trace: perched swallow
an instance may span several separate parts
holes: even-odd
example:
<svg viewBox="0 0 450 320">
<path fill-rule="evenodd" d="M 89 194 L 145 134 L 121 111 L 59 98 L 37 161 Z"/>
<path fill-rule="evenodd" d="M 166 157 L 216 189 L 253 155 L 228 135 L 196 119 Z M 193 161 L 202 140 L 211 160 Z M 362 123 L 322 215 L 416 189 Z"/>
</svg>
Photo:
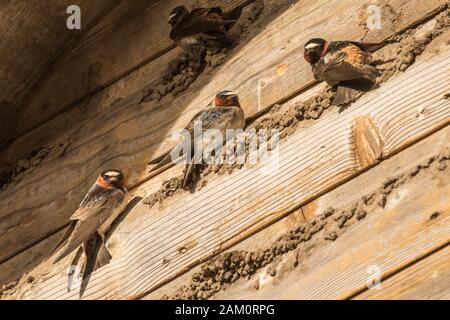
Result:
<svg viewBox="0 0 450 320">
<path fill-rule="evenodd" d="M 244 3 L 225 13 L 220 7 L 204 8 L 196 8 L 190 12 L 185 6 L 180 6 L 173 9 L 169 17 L 169 23 L 172 27 L 170 34 L 170 38 L 180 47 L 191 54 L 196 55 L 202 54 L 208 48 L 220 49 L 225 46 L 229 46 L 232 42 L 231 38 L 227 33 L 236 23 L 241 15 L 243 8 L 257 0 L 249 0 Z"/>
<path fill-rule="evenodd" d="M 82 201 L 78 209 L 71 217 L 71 223 L 60 242 L 54 251 L 55 253 L 63 249 L 54 261 L 56 263 L 65 257 L 81 245 L 86 256 L 86 262 L 83 273 L 83 278 L 97 269 L 109 263 L 111 256 L 105 245 L 105 234 L 109 229 L 112 223 L 123 210 L 123 207 L 126 190 L 124 186 L 124 177 L 121 171 L 117 170 L 106 170 L 99 176 Z"/>
<path fill-rule="evenodd" d="M 332 105 L 342 105 L 353 101 L 358 93 L 362 91 L 367 91 L 374 87 L 376 78 L 380 75 L 380 71 L 375 67 L 370 65 L 371 61 L 371 52 L 380 48 L 383 44 L 369 44 L 347 41 L 327 42 L 325 39 L 315 38 L 308 41 L 304 47 L 304 57 L 306 61 L 310 63 L 315 79 L 321 81 L 326 81 L 331 88 L 337 86 L 337 93 Z"/>
<path fill-rule="evenodd" d="M 212 102 L 203 110 L 196 114 L 185 128 L 190 133 L 191 141 L 191 160 L 186 166 L 184 174 L 182 187 L 186 188 L 190 180 L 193 170 L 195 166 L 194 162 L 195 158 L 194 152 L 194 128 L 196 121 L 200 121 L 202 124 L 202 133 L 209 129 L 215 129 L 220 130 L 225 140 L 227 129 L 245 129 L 245 116 L 240 104 L 238 95 L 231 91 L 227 90 L 217 93 Z M 169 164 L 174 162 L 169 152 L 160 162 L 158 158 L 154 161 L 150 162 L 150 164 L 157 164 L 150 172 L 155 171 Z"/>
</svg>

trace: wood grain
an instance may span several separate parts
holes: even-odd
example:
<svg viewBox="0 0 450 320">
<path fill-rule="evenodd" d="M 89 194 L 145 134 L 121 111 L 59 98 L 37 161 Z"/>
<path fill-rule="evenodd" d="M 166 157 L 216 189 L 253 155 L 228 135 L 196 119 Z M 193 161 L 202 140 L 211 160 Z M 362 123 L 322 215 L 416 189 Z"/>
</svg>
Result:
<svg viewBox="0 0 450 320">
<path fill-rule="evenodd" d="M 122 104 L 104 105 L 91 105 L 87 111 L 81 107 L 77 111 L 79 122 L 70 117 L 61 119 L 54 127 L 61 128 L 62 124 L 69 124 L 70 129 L 63 132 L 56 131 L 59 137 L 69 132 L 72 143 L 63 158 L 38 168 L 18 185 L 0 193 L 0 202 L 4 208 L 0 216 L 0 243 L 2 247 L 0 261 L 29 246 L 52 230 L 56 230 L 65 224 L 98 172 L 108 167 L 121 167 L 130 173 L 132 181 L 138 179 L 146 171 L 145 162 L 167 151 L 173 144 L 169 138 L 173 129 L 183 127 L 193 115 L 209 101 L 213 92 L 223 89 L 223 84 L 238 91 L 242 97 L 243 105 L 248 116 L 254 115 L 277 101 L 284 100 L 311 84 L 310 69 L 299 53 L 305 41 L 314 34 L 323 33 L 324 37 L 331 39 L 349 38 L 358 39 L 365 35 L 372 40 L 382 39 L 412 23 L 438 7 L 443 1 L 428 2 L 397 0 L 389 3 L 397 12 L 402 11 L 403 18 L 392 24 L 387 21 L 386 28 L 376 32 L 367 32 L 360 24 L 362 18 L 358 16 L 362 4 L 351 1 L 322 1 L 296 3 L 270 23 L 247 43 L 240 46 L 228 62 L 213 75 L 202 75 L 189 91 L 174 99 L 167 99 L 161 103 L 151 102 L 139 105 Z M 280 63 L 288 64 L 288 69 L 281 78 L 276 70 Z M 259 84 L 265 84 L 264 90 L 257 90 Z M 53 132 L 52 127 L 47 127 L 42 131 Z M 61 174 L 71 178 L 60 181 Z M 12 196 L 21 200 L 12 202 Z M 335 15 L 337 9 L 341 14 Z"/>
<path fill-rule="evenodd" d="M 447 126 L 430 136 L 386 160 L 376 166 L 307 204 L 280 220 L 230 248 L 228 251 L 241 250 L 253 252 L 265 249 L 290 230 L 297 228 L 305 219 L 308 221 L 316 217 L 331 207 L 337 212 L 350 208 L 365 195 L 369 195 L 376 191 L 387 179 L 409 171 L 428 160 L 430 156 L 438 154 L 444 149 L 450 137 L 450 127 Z M 305 270 L 289 268 L 296 259 L 296 250 L 284 256 L 279 266 L 276 278 L 267 277 L 267 269 L 263 269 L 250 279 L 243 279 L 228 287 L 222 292 L 216 295 L 215 299 L 228 299 L 234 295 L 242 295 L 238 298 L 257 299 L 259 295 L 268 298 L 278 299 L 279 291 L 274 289 L 273 284 L 280 284 L 277 286 L 289 285 L 288 281 L 292 278 L 287 278 L 284 274 L 295 273 L 297 277 Z M 188 284 L 195 272 L 201 272 L 201 264 L 183 275 L 147 295 L 142 299 L 161 299 L 164 295 L 171 296 L 181 287 Z M 334 246 L 334 244 L 324 241 L 322 234 L 318 234 L 306 245 L 299 247 L 301 255 L 306 255 L 317 248 L 325 246 Z M 385 211 L 380 208 L 375 211 L 369 211 L 368 215 L 383 215 Z M 259 287 L 260 293 L 254 288 L 259 279 L 264 279 L 269 281 L 261 281 Z M 297 292 L 302 289 L 294 283 L 291 290 Z M 354 228 L 360 228 L 359 224 Z M 339 237 L 336 241 L 340 241 Z"/>
<path fill-rule="evenodd" d="M 449 101 L 443 98 L 449 83 L 445 67 L 450 61 L 450 56 L 445 53 L 416 65 L 407 72 L 364 97 L 343 113 L 331 113 L 310 127 L 296 133 L 284 141 L 280 148 L 279 168 L 271 175 L 263 174 L 272 164 L 265 160 L 254 166 L 241 170 L 230 176 L 222 176 L 210 182 L 200 193 L 177 195 L 165 203 L 164 207 L 148 209 L 141 203 L 132 211 L 115 232 L 110 240 L 114 258 L 112 263 L 93 275 L 84 297 L 88 299 L 109 298 L 138 298 L 153 290 L 207 258 L 226 249 L 259 230 L 299 208 L 303 204 L 344 182 L 367 168 L 361 167 L 356 159 L 352 133 L 352 126 L 356 117 L 370 114 L 374 120 L 384 141 L 383 154 L 387 158 L 450 123 Z M 64 286 L 67 261 L 63 261 L 29 291 L 25 289 L 21 297 L 45 299 L 66 299 L 79 298 L 75 289 L 67 293 Z M 417 118 L 417 109 L 420 105 L 427 111 L 423 118 Z M 197 244 L 189 250 L 178 250 L 193 242 Z"/>
<path fill-rule="evenodd" d="M 122 1 L 96 26 L 85 35 L 81 41 L 74 43 L 71 47 L 57 62 L 52 68 L 54 72 L 50 73 L 33 94 L 27 102 L 28 108 L 16 130 L 16 137 L 69 109 L 87 97 L 106 87 L 147 63 L 175 48 L 168 36 L 170 29 L 168 22 L 168 17 L 172 8 L 181 5 L 191 6 L 193 1 L 183 0 L 158 1 L 138 0 L 132 1 Z M 223 2 L 215 0 L 203 0 L 198 2 L 200 6 L 217 5 Z M 224 7 L 229 8 L 240 2 L 240 0 L 227 0 Z M 83 7 L 83 13 L 89 9 Z"/>
<path fill-rule="evenodd" d="M 37 266 L 50 255 L 62 237 L 65 230 L 53 234 L 29 249 L 16 255 L 4 263 L 0 264 L 0 286 L 7 284 L 13 281 L 18 280 L 23 273 L 31 270 Z"/>
<path fill-rule="evenodd" d="M 430 256 L 414 264 L 405 270 L 383 281 L 381 288 L 378 290 L 369 290 L 355 297 L 355 299 L 377 299 L 428 300 L 450 300 L 450 245 L 434 253 Z"/>
<path fill-rule="evenodd" d="M 93 1 L 81 0 L 76 3 L 83 9 L 82 24 L 82 30 L 68 30 L 66 26 L 67 17 L 66 10 L 69 5 L 73 4 L 72 1 L 64 0 L 54 2 L 34 0 L 27 1 L 3 1 L 0 5 L 0 59 L 0 149 L 4 148 L 7 142 L 14 138 L 14 131 L 21 114 L 24 110 L 23 102 L 33 88 L 45 74 L 58 56 L 70 42 L 74 40 L 87 30 L 103 16 L 105 11 L 110 10 L 117 0 L 105 0 Z M 33 122 L 33 116 L 28 122 Z"/>
<path fill-rule="evenodd" d="M 418 276 L 415 280 L 408 266 L 434 252 L 440 256 L 439 249 L 450 244 L 450 207 L 447 199 L 450 193 L 450 186 L 442 172 L 439 178 L 430 175 L 407 184 L 394 191 L 394 199 L 390 200 L 384 211 L 380 208 L 369 213 L 365 219 L 350 227 L 333 243 L 324 244 L 319 241 L 303 244 L 299 248 L 298 255 L 299 263 L 298 267 L 289 271 L 282 272 L 288 268 L 289 260 L 284 261 L 278 266 L 279 276 L 271 279 L 266 276 L 267 270 L 260 272 L 250 281 L 240 281 L 214 297 L 216 299 L 292 299 L 345 299 L 367 288 L 371 275 L 371 270 L 379 269 L 381 278 L 381 291 L 374 289 L 368 291 L 381 298 L 385 298 L 382 292 L 385 285 L 389 286 L 389 277 L 385 284 L 383 279 L 399 272 L 399 276 L 410 281 L 412 286 L 416 285 L 431 286 L 433 284 Z M 434 211 L 440 211 L 440 215 L 437 220 L 429 219 Z M 257 291 L 254 287 L 254 283 L 259 280 L 262 284 Z M 400 292 L 408 287 L 400 284 L 397 288 Z M 394 294 L 390 298 L 403 298 Z M 429 190 L 425 194 L 422 190 Z"/>
</svg>

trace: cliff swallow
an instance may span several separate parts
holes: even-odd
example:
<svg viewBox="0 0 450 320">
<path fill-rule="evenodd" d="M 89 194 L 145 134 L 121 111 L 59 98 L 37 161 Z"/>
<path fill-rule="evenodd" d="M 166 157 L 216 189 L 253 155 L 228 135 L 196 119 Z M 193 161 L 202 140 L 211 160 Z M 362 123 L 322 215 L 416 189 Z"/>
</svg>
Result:
<svg viewBox="0 0 450 320">
<path fill-rule="evenodd" d="M 212 102 L 203 110 L 196 114 L 185 128 L 190 133 L 191 143 L 191 155 L 189 163 L 186 164 L 186 169 L 184 173 L 182 187 L 186 188 L 190 180 L 195 165 L 194 161 L 196 157 L 194 153 L 194 128 L 197 121 L 201 122 L 202 126 L 202 133 L 209 129 L 214 129 L 218 130 L 222 133 L 223 141 L 225 141 L 227 129 L 245 129 L 245 116 L 240 104 L 238 95 L 230 90 L 225 90 L 216 94 Z M 157 159 L 149 164 L 157 164 L 150 172 L 156 171 L 170 163 L 173 163 L 175 159 L 171 159 L 171 152 L 160 161 Z"/>
<path fill-rule="evenodd" d="M 54 261 L 56 263 L 65 257 L 81 245 L 86 256 L 86 262 L 82 277 L 85 278 L 87 269 L 92 272 L 110 262 L 111 256 L 105 245 L 105 234 L 119 214 L 123 211 L 124 199 L 126 192 L 124 185 L 124 177 L 122 172 L 118 170 L 108 170 L 101 173 L 82 201 L 78 209 L 72 216 L 70 225 L 59 243 L 53 253 L 55 253 L 63 249 L 58 255 Z"/>
<path fill-rule="evenodd" d="M 304 47 L 304 57 L 306 61 L 310 63 L 315 79 L 321 81 L 327 82 L 330 87 L 337 87 L 337 92 L 332 105 L 342 105 L 353 101 L 358 93 L 362 91 L 367 91 L 374 87 L 376 78 L 380 75 L 380 71 L 375 67 L 370 65 L 371 61 L 371 52 L 380 48 L 383 44 L 366 44 L 357 42 L 345 41 L 327 42 L 325 39 L 315 38 L 308 41 Z"/>
<path fill-rule="evenodd" d="M 170 34 L 170 38 L 179 46 L 191 54 L 196 55 L 202 54 L 207 48 L 220 49 L 232 43 L 232 39 L 227 33 L 237 22 L 241 15 L 243 8 L 257 0 L 249 0 L 244 3 L 225 13 L 220 7 L 204 8 L 196 8 L 190 12 L 185 6 L 180 6 L 173 9 L 169 17 L 169 23 L 172 27 Z"/>
</svg>

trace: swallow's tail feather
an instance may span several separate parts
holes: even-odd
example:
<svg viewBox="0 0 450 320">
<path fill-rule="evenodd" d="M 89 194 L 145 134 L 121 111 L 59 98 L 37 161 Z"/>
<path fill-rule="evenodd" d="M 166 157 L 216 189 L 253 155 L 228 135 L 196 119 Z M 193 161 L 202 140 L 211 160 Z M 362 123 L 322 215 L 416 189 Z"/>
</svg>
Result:
<svg viewBox="0 0 450 320">
<path fill-rule="evenodd" d="M 364 69 L 365 71 L 365 78 L 371 80 L 371 81 L 375 81 L 376 78 L 381 75 L 381 71 L 375 67 L 370 65 L 366 65 Z"/>
<path fill-rule="evenodd" d="M 376 43 L 364 43 L 366 42 L 358 43 L 356 42 L 355 44 L 364 50 L 368 52 L 372 53 L 379 50 L 384 47 L 390 43 L 394 42 L 393 41 L 385 40 L 384 41 Z"/>
<path fill-rule="evenodd" d="M 84 264 L 83 271 L 82 270 L 83 276 L 83 280 L 87 278 L 93 271 L 95 265 L 98 248 L 99 235 L 96 232 L 90 239 L 83 244 L 84 251 L 86 260 Z"/>
<path fill-rule="evenodd" d="M 80 289 L 80 298 L 83 296 L 88 284 L 91 275 L 94 271 L 96 262 L 99 245 L 100 237 L 96 232 L 92 237 L 83 244 L 83 247 L 85 255 L 85 259 L 84 265 L 82 271 L 82 281 Z"/>
<path fill-rule="evenodd" d="M 226 30 L 230 30 L 233 27 L 240 17 L 243 9 L 252 3 L 256 1 L 257 0 L 247 0 L 247 1 L 235 7 L 235 8 L 228 12 L 223 13 L 222 16 L 223 20 L 222 21 L 226 26 Z"/>
<path fill-rule="evenodd" d="M 97 269 L 99 269 L 106 265 L 111 261 L 112 257 L 110 253 L 107 249 L 105 244 L 102 240 L 101 243 L 99 245 L 97 256 L 97 257 L 93 270 L 94 273 Z"/>
<path fill-rule="evenodd" d="M 83 270 L 82 282 L 80 290 L 80 297 L 83 296 L 88 284 L 91 275 L 95 271 L 109 263 L 112 257 L 107 249 L 105 245 L 103 236 L 96 232 L 90 239 L 83 244 L 86 260 L 84 265 Z"/>
<path fill-rule="evenodd" d="M 184 158 L 180 156 L 180 158 L 176 159 L 172 159 L 172 152 L 168 152 L 167 154 L 149 162 L 150 165 L 154 165 L 157 164 L 148 172 L 155 172 L 161 170 L 161 171 L 168 167 L 168 166 L 176 164 Z M 192 138 L 191 142 L 190 146 L 191 146 L 189 155 L 187 155 L 189 159 L 194 156 L 195 148 L 194 140 Z"/>
<path fill-rule="evenodd" d="M 336 106 L 346 105 L 347 104 L 354 101 L 360 92 L 359 90 L 354 89 L 350 87 L 343 86 L 339 85 L 337 89 L 336 95 L 334 99 L 332 104 Z"/>
<path fill-rule="evenodd" d="M 86 261 L 84 266 L 83 275 L 83 279 L 85 279 L 91 275 L 94 272 L 100 268 L 108 264 L 112 258 L 111 254 L 109 253 L 103 240 L 101 236 L 97 233 L 89 239 L 89 240 L 85 242 L 84 247 L 86 257 Z"/>
<path fill-rule="evenodd" d="M 159 158 L 154 160 L 148 163 L 151 165 L 156 165 L 149 171 L 152 172 L 153 172 L 163 168 L 172 163 L 171 155 L 169 152 L 168 154 L 164 156 L 165 157 L 161 159 Z"/>
<path fill-rule="evenodd" d="M 240 5 L 239 6 L 239 7 L 244 8 L 256 1 L 258 0 L 247 0 L 247 1 Z"/>
<path fill-rule="evenodd" d="M 184 172 L 182 186 L 183 189 L 187 187 L 191 180 L 194 168 L 195 168 L 195 163 L 194 157 L 190 162 L 190 163 L 186 165 L 186 168 Z"/>
<path fill-rule="evenodd" d="M 345 105 L 354 101 L 358 96 L 362 92 L 366 92 L 371 90 L 375 87 L 375 83 L 368 79 L 356 79 L 358 80 L 343 81 L 340 83 L 337 89 L 336 95 L 334 99 L 332 104 L 338 106 Z"/>
<path fill-rule="evenodd" d="M 160 163 L 167 158 L 167 157 L 169 153 L 166 153 L 161 156 L 158 156 L 160 157 L 154 159 L 149 162 L 147 163 L 151 165 L 156 165 Z"/>
<path fill-rule="evenodd" d="M 74 228 L 71 233 L 69 238 L 64 245 L 64 248 L 54 261 L 54 264 L 58 262 L 64 258 L 81 245 L 82 245 L 88 241 L 96 231 L 100 225 L 100 219 L 89 219 L 85 221 L 78 220 L 71 222 L 74 224 Z"/>
</svg>

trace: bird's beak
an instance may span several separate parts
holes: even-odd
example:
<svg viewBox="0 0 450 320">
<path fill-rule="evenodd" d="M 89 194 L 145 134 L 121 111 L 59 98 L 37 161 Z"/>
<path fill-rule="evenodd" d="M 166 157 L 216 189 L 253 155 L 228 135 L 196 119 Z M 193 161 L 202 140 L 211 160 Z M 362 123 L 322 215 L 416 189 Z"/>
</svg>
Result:
<svg viewBox="0 0 450 320">
<path fill-rule="evenodd" d="M 107 180 L 112 184 L 114 184 L 118 182 L 118 179 L 115 177 L 111 177 Z"/>
</svg>

